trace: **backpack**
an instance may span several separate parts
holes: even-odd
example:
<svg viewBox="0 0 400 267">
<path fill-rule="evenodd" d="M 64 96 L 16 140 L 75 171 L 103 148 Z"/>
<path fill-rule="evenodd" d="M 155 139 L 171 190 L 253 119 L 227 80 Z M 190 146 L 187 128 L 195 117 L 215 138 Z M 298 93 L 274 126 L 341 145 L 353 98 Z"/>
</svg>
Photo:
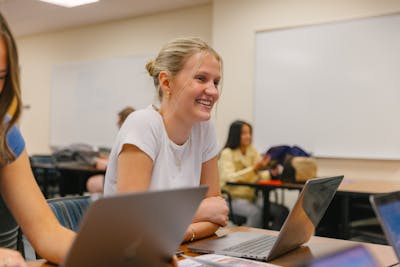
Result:
<svg viewBox="0 0 400 267">
<path fill-rule="evenodd" d="M 317 166 L 316 159 L 311 157 L 297 156 L 288 156 L 283 166 L 283 170 L 281 176 L 281 180 L 285 182 L 294 182 L 303 183 L 310 179 L 315 178 L 317 174 Z"/>
<path fill-rule="evenodd" d="M 286 160 L 287 156 L 296 156 L 309 157 L 312 155 L 303 149 L 297 146 L 280 145 L 278 146 L 274 146 L 268 149 L 266 153 L 267 154 L 271 157 L 271 161 L 273 161 L 277 163 L 278 164 L 283 165 Z"/>
</svg>

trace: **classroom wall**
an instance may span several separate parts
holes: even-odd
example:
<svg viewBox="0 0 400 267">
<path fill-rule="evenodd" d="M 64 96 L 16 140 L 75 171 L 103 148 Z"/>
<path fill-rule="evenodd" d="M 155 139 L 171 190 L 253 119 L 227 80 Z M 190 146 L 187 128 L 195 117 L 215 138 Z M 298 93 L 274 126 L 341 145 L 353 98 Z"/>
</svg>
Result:
<svg viewBox="0 0 400 267">
<path fill-rule="evenodd" d="M 208 4 L 200 6 L 140 17 L 62 31 L 23 37 L 17 39 L 20 56 L 22 90 L 24 103 L 31 107 L 24 110 L 20 125 L 27 143 L 27 147 L 30 154 L 49 153 L 50 127 L 50 102 L 52 69 L 55 65 L 64 63 L 97 60 L 136 55 L 156 54 L 164 43 L 176 37 L 189 35 L 198 36 L 211 43 L 212 15 L 212 5 Z M 116 127 L 115 123 L 108 127 Z"/>
<path fill-rule="evenodd" d="M 224 144 L 229 123 L 238 117 L 253 122 L 253 95 L 255 31 L 256 31 L 334 21 L 400 12 L 400 0 L 296 0 L 214 0 L 213 4 L 113 22 L 53 33 L 17 38 L 21 57 L 23 96 L 25 103 L 31 105 L 30 109 L 25 111 L 21 123 L 21 127 L 27 140 L 29 153 L 48 153 L 51 71 L 53 65 L 68 62 L 91 60 L 138 54 L 155 53 L 163 43 L 177 35 L 197 35 L 211 42 L 224 59 L 224 77 L 222 93 L 214 119 L 216 126 L 219 142 Z M 322 158 L 317 160 L 319 165 L 319 175 L 342 174 L 355 179 L 400 179 L 400 161 L 337 159 Z M 273 118 L 266 119 L 273 127 Z"/>
<path fill-rule="evenodd" d="M 224 63 L 224 86 L 218 109 L 216 120 L 220 140 L 225 140 L 227 131 L 230 122 L 238 118 L 253 122 L 253 97 L 254 79 L 255 33 L 259 31 L 306 25 L 318 23 L 330 22 L 400 12 L 400 0 L 329 0 L 325 1 L 315 0 L 253 0 L 249 1 L 235 0 L 215 0 L 213 10 L 213 27 L 212 36 L 214 48 L 221 53 Z M 400 179 L 400 175 L 395 173 L 400 170 L 400 161 L 337 159 L 322 158 L 318 159 L 319 175 L 343 174 L 347 177 L 358 179 Z M 274 118 L 272 114 L 266 114 L 266 121 L 273 127 L 273 121 L 280 118 Z M 262 151 L 266 148 L 258 148 Z"/>
</svg>

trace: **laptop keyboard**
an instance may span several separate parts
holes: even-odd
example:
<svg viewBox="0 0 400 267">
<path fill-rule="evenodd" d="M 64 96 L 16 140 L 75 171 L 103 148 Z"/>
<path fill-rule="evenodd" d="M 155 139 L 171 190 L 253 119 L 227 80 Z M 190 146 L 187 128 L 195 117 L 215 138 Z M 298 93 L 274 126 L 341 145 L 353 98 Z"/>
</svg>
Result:
<svg viewBox="0 0 400 267">
<path fill-rule="evenodd" d="M 276 236 L 272 236 L 266 235 L 253 239 L 249 240 L 233 246 L 224 249 L 224 251 L 235 252 L 245 254 L 252 254 L 254 255 L 265 254 L 269 252 L 274 244 L 277 238 Z"/>
</svg>

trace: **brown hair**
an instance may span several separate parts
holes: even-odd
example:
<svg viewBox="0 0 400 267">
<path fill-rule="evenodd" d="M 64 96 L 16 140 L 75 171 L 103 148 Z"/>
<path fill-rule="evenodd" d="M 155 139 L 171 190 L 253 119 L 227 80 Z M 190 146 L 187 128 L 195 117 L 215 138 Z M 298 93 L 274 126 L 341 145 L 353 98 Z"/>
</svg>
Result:
<svg viewBox="0 0 400 267">
<path fill-rule="evenodd" d="M 1 153 L 0 158 L 0 167 L 9 161 L 15 159 L 15 156 L 8 146 L 6 141 L 7 135 L 11 127 L 16 123 L 20 116 L 22 103 L 21 99 L 20 84 L 20 75 L 19 71 L 17 47 L 8 25 L 1 13 L 0 14 L 0 35 L 5 43 L 7 51 L 7 73 L 6 75 L 3 89 L 0 95 L 0 118 L 2 125 L 0 128 L 0 149 Z M 15 100 L 15 109 L 14 113 L 10 115 L 10 119 L 5 123 L 5 119 L 13 102 Z"/>
<path fill-rule="evenodd" d="M 162 90 L 160 89 L 159 78 L 159 73 L 162 71 L 168 71 L 172 76 L 176 76 L 183 68 L 186 61 L 189 57 L 197 53 L 202 52 L 207 52 L 215 56 L 215 57 L 220 63 L 222 68 L 222 60 L 218 53 L 211 47 L 205 42 L 199 38 L 193 37 L 188 37 L 186 38 L 178 38 L 171 41 L 162 47 L 158 55 L 154 60 L 150 60 L 146 65 L 146 68 L 149 74 L 153 79 L 154 84 L 158 92 L 159 99 L 162 100 Z"/>
<path fill-rule="evenodd" d="M 118 113 L 119 120 L 118 124 L 119 122 L 122 126 L 122 124 L 126 119 L 130 113 L 134 112 L 136 110 L 132 107 L 128 106 L 123 109 Z"/>
</svg>

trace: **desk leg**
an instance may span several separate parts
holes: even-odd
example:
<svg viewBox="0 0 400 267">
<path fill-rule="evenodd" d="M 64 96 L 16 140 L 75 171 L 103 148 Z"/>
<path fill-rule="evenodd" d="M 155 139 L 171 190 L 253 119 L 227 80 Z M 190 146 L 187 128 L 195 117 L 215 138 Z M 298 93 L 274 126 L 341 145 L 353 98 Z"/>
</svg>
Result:
<svg viewBox="0 0 400 267">
<path fill-rule="evenodd" d="M 341 202 L 342 210 L 342 224 L 340 228 L 340 232 L 339 234 L 341 238 L 345 239 L 349 239 L 350 237 L 350 216 L 349 212 L 350 208 L 350 197 L 346 195 L 345 194 L 342 198 Z"/>
<path fill-rule="evenodd" d="M 269 198 L 270 194 L 270 190 L 268 188 L 264 188 L 262 191 L 263 195 L 263 228 L 265 229 L 269 229 L 269 224 L 271 216 L 270 215 L 270 202 Z"/>
</svg>

